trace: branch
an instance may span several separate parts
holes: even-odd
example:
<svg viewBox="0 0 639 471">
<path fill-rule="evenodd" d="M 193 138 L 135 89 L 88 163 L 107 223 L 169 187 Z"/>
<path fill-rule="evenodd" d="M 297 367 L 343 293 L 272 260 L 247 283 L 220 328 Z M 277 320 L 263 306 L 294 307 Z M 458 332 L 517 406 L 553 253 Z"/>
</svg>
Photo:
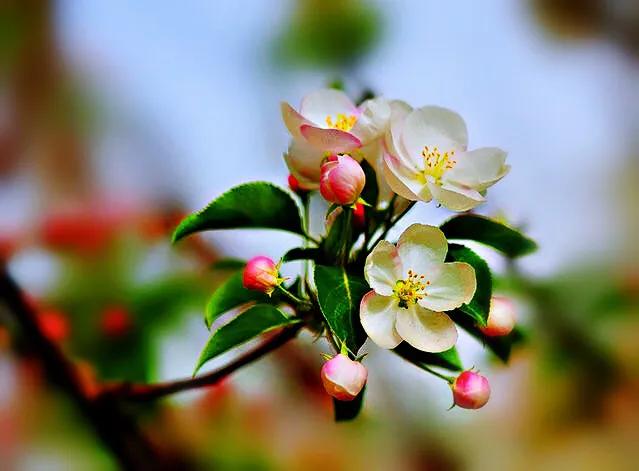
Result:
<svg viewBox="0 0 639 471">
<path fill-rule="evenodd" d="M 0 265 L 0 302 L 4 303 L 20 328 L 25 339 L 42 364 L 49 380 L 59 386 L 72 400 L 103 442 L 112 452 L 124 469 L 144 470 L 149 469 L 162 469 L 169 462 L 166 456 L 160 457 L 157 451 L 141 433 L 136 424 L 118 408 L 116 403 L 102 398 L 90 397 L 86 392 L 74 366 L 66 357 L 62 351 L 44 335 L 38 323 L 36 314 L 25 300 L 21 290 L 8 273 L 4 266 Z"/>
<path fill-rule="evenodd" d="M 215 384 L 240 368 L 258 359 L 283 345 L 294 338 L 302 327 L 302 322 L 285 328 L 255 348 L 243 354 L 235 360 L 227 365 L 211 372 L 197 377 L 152 384 L 132 384 L 126 383 L 112 386 L 103 390 L 98 397 L 106 397 L 134 402 L 142 402 L 151 401 L 172 394 Z"/>
</svg>

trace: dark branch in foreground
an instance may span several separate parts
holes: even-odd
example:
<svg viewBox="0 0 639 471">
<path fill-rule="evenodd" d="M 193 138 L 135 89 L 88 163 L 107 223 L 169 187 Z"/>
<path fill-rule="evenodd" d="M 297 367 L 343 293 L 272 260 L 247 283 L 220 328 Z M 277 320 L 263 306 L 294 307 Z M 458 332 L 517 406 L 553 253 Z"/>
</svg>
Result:
<svg viewBox="0 0 639 471">
<path fill-rule="evenodd" d="M 36 315 L 26 301 L 20 289 L 3 266 L 0 266 L 0 303 L 5 304 L 8 311 L 15 319 L 16 324 L 21 330 L 26 343 L 41 362 L 48 379 L 67 394 L 87 421 L 93 428 L 104 444 L 114 455 L 122 468 L 136 470 L 165 469 L 175 462 L 159 455 L 157 450 L 144 437 L 133 420 L 122 412 L 115 402 L 106 398 L 95 398 L 88 395 L 75 368 L 60 349 L 44 335 L 38 323 Z"/>
<path fill-rule="evenodd" d="M 283 329 L 253 349 L 243 354 L 227 365 L 211 372 L 197 377 L 152 384 L 122 384 L 109 387 L 103 390 L 99 397 L 106 397 L 135 402 L 151 401 L 172 394 L 215 384 L 238 369 L 260 358 L 266 354 L 280 347 L 295 337 L 304 324 L 299 323 Z"/>
</svg>

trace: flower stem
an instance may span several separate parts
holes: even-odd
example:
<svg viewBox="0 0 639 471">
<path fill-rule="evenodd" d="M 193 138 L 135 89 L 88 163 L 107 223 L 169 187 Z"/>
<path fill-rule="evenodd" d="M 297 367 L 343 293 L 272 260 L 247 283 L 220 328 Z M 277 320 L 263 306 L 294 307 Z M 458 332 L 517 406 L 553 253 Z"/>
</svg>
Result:
<svg viewBox="0 0 639 471">
<path fill-rule="evenodd" d="M 411 201 L 405 209 L 393 219 L 389 219 L 384 229 L 380 235 L 371 245 L 367 250 L 371 250 L 374 246 L 386 237 L 390 229 L 409 212 L 416 203 L 415 201 Z M 390 207 L 390 211 L 392 212 L 392 207 Z M 391 204 L 392 204 L 394 200 L 391 200 Z"/>
<path fill-rule="evenodd" d="M 291 301 L 297 305 L 302 305 L 306 306 L 310 304 L 306 301 L 296 296 L 285 288 L 280 284 L 279 286 L 278 284 L 278 289 Z"/>
<path fill-rule="evenodd" d="M 438 377 L 446 381 L 450 384 L 452 384 L 453 383 L 455 379 L 454 378 L 440 373 L 432 369 L 425 365 L 420 365 L 421 368 Z"/>
</svg>

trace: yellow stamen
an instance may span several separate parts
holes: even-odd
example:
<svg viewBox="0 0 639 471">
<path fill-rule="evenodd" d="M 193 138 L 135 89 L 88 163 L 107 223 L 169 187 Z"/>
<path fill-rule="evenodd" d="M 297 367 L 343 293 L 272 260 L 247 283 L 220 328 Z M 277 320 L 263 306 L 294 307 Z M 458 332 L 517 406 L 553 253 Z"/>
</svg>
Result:
<svg viewBox="0 0 639 471">
<path fill-rule="evenodd" d="M 424 159 L 425 168 L 424 168 L 423 173 L 424 177 L 430 176 L 434 178 L 437 184 L 441 184 L 441 179 L 445 172 L 453 168 L 457 162 L 452 158 L 455 154 L 455 150 L 452 150 L 441 153 L 437 146 L 433 147 L 425 146 L 423 149 L 421 154 Z"/>
<path fill-rule="evenodd" d="M 334 122 L 333 119 L 330 115 L 326 117 L 326 124 L 329 128 L 336 129 L 344 131 L 350 131 L 356 123 L 357 119 L 356 115 L 347 115 L 340 113 L 339 115 L 338 113 Z"/>
<path fill-rule="evenodd" d="M 430 281 L 425 279 L 425 275 L 420 275 L 410 270 L 408 270 L 407 278 L 396 282 L 393 292 L 393 296 L 399 301 L 399 307 L 408 308 L 409 304 L 414 304 L 428 295 L 425 288 L 430 285 Z"/>
</svg>

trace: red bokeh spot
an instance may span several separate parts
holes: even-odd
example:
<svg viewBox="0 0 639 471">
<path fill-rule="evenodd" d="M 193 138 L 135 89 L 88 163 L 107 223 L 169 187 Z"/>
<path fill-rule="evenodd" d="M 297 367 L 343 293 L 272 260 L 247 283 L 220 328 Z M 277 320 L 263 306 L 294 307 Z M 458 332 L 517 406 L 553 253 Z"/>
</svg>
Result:
<svg viewBox="0 0 639 471">
<path fill-rule="evenodd" d="M 112 306 L 105 309 L 102 314 L 101 321 L 101 328 L 103 333 L 110 337 L 120 337 L 125 335 L 131 331 L 133 326 L 133 321 L 131 316 L 127 309 L 121 306 Z"/>
<path fill-rule="evenodd" d="M 45 336 L 51 341 L 57 343 L 64 341 L 70 336 L 70 325 L 67 316 L 60 311 L 53 309 L 46 309 L 38 313 L 37 317 L 40 328 Z"/>
</svg>

